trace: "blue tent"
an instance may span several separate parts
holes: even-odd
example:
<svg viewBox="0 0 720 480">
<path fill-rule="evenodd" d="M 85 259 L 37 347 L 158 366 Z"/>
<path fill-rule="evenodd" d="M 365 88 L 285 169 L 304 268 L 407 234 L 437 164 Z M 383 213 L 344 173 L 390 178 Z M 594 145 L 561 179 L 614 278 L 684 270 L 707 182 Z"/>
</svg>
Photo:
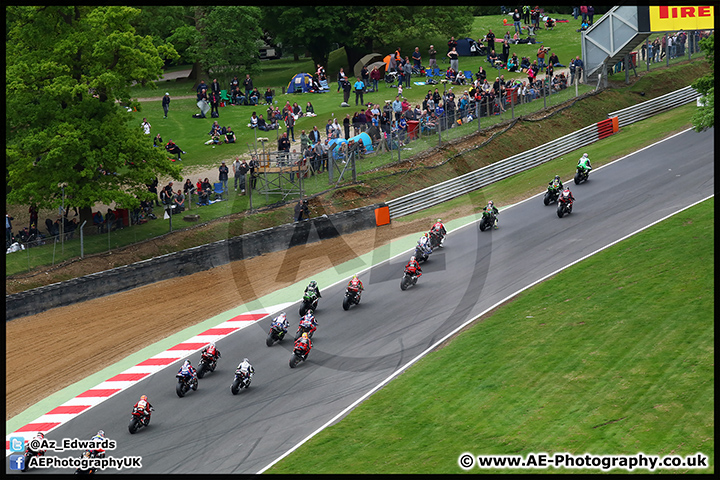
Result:
<svg viewBox="0 0 720 480">
<path fill-rule="evenodd" d="M 288 84 L 287 93 L 306 93 L 310 91 L 312 87 L 312 75 L 305 73 L 299 73 L 294 76 Z"/>
<path fill-rule="evenodd" d="M 476 42 L 471 38 L 459 38 L 457 41 L 457 45 L 456 50 L 459 56 L 469 56 L 473 55 L 471 48 L 473 45 L 477 48 Z"/>
<path fill-rule="evenodd" d="M 361 139 L 367 152 L 373 152 L 373 146 L 372 141 L 369 135 L 365 132 L 361 132 L 360 134 L 351 138 L 347 140 L 344 138 L 331 139 L 328 143 L 328 149 L 335 160 L 343 158 L 341 148 L 343 144 L 347 144 L 349 141 L 353 141 L 356 143 Z"/>
</svg>

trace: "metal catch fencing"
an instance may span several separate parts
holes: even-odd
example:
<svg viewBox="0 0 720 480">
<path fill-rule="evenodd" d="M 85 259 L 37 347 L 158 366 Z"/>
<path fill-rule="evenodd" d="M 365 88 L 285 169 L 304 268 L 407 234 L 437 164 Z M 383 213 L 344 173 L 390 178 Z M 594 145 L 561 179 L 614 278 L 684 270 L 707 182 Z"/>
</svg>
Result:
<svg viewBox="0 0 720 480">
<path fill-rule="evenodd" d="M 607 120 L 586 127 L 542 145 L 457 177 L 386 202 L 389 207 L 390 219 L 410 214 L 439 204 L 539 165 L 566 153 L 590 144 L 609 135 L 607 134 Z M 645 102 L 607 115 L 614 125 L 612 133 L 616 132 L 619 127 L 639 121 L 672 108 L 694 101 L 699 95 L 689 86 Z"/>
</svg>

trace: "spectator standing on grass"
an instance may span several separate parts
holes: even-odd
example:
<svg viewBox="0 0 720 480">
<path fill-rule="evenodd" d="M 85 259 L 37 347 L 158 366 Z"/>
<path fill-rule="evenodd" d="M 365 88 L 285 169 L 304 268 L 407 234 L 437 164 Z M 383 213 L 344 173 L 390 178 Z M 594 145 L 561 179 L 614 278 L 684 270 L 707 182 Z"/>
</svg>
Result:
<svg viewBox="0 0 720 480">
<path fill-rule="evenodd" d="M 592 6 L 587 6 L 587 12 L 588 20 L 588 24 L 591 25 L 593 24 L 594 11 L 594 7 Z"/>
<path fill-rule="evenodd" d="M 164 113 L 164 118 L 168 118 L 167 117 L 169 110 L 170 99 L 169 92 L 166 92 L 163 98 L 162 99 L 162 106 Z"/>
<path fill-rule="evenodd" d="M 234 191 L 237 192 L 239 183 L 241 187 L 243 183 L 241 179 L 241 173 L 240 169 L 241 163 L 240 158 L 236 156 L 234 161 L 232 165 L 234 177 Z"/>
<path fill-rule="evenodd" d="M 437 68 L 437 64 L 436 59 L 437 52 L 434 46 L 435 45 L 430 45 L 429 52 L 428 50 L 429 57 L 427 58 L 429 58 L 428 62 L 429 68 Z"/>
<path fill-rule="evenodd" d="M 185 208 L 185 195 L 184 195 L 182 190 L 179 189 L 175 195 L 174 196 L 174 202 L 175 208 L 173 213 L 176 214 L 183 212 Z"/>
<path fill-rule="evenodd" d="M 412 55 L 413 63 L 414 68 L 419 69 L 417 70 L 421 69 L 421 63 L 422 57 L 418 47 L 415 47 L 415 49 Z"/>
<path fill-rule="evenodd" d="M 219 169 L 219 180 L 222 184 L 223 188 L 223 192 L 227 192 L 228 190 L 228 177 L 229 169 L 226 165 L 226 161 L 222 161 L 220 166 Z"/>
<path fill-rule="evenodd" d="M 360 105 L 364 105 L 364 98 L 363 98 L 365 87 L 365 83 L 360 79 L 362 78 L 357 78 L 354 85 L 355 97 L 356 106 L 358 106 L 358 101 Z"/>
<path fill-rule="evenodd" d="M 458 53 L 455 47 L 452 48 L 452 49 L 447 55 L 450 60 L 450 67 L 453 71 L 457 72 L 459 69 L 459 60 L 458 62 L 459 57 Z"/>
<path fill-rule="evenodd" d="M 521 15 L 518 10 L 517 8 L 513 11 L 512 17 L 515 30 L 516 33 L 520 34 L 522 33 L 521 26 L 520 21 L 521 23 Z"/>
<path fill-rule="evenodd" d="M 6 213 L 6 247 L 9 247 L 12 242 L 12 225 L 11 221 L 15 218 L 10 216 L 10 215 Z"/>
<path fill-rule="evenodd" d="M 307 148 L 310 143 L 310 139 L 305 130 L 301 130 L 300 140 L 301 148 L 301 152 L 305 152 Z"/>
<path fill-rule="evenodd" d="M 310 132 L 308 136 L 309 136 L 309 142 L 314 145 L 320 142 L 320 133 L 317 128 L 317 126 L 312 127 L 314 128 Z"/>
<path fill-rule="evenodd" d="M 408 58 L 406 56 L 406 61 L 404 65 L 403 66 L 403 74 L 406 88 L 412 88 L 411 83 L 412 67 Z"/>
<path fill-rule="evenodd" d="M 285 120 L 285 124 L 289 133 L 290 131 L 292 143 L 293 142 L 295 142 L 294 135 L 295 118 L 292 112 L 293 111 L 290 111 L 286 112 Z M 287 132 L 284 134 L 287 138 Z"/>
<path fill-rule="evenodd" d="M 141 125 L 143 129 L 145 135 L 150 135 L 151 124 L 146 120 L 148 119 L 144 117 L 142 122 Z"/>
<path fill-rule="evenodd" d="M 377 92 L 378 91 L 378 87 L 379 81 L 382 77 L 381 73 L 377 67 L 374 67 L 370 74 L 370 79 L 372 80 L 373 90 L 373 91 Z"/>
<path fill-rule="evenodd" d="M 278 151 L 284 152 L 288 153 L 290 149 L 290 140 L 287 136 L 287 132 L 284 132 L 278 141 Z"/>
<path fill-rule="evenodd" d="M 246 77 L 243 82 L 243 86 L 245 91 L 245 99 L 247 105 L 247 100 L 249 97 L 254 87 L 253 86 L 253 82 L 250 76 L 250 74 L 246 74 Z"/>
</svg>

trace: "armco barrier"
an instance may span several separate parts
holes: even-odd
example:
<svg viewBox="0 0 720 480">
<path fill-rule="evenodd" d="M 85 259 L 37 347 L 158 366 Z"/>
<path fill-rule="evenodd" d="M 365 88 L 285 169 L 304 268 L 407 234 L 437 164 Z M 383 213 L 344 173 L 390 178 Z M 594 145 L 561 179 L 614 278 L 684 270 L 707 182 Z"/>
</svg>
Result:
<svg viewBox="0 0 720 480">
<path fill-rule="evenodd" d="M 6 296 L 6 321 L 55 308 L 128 290 L 158 281 L 192 274 L 239 260 L 250 258 L 267 253 L 285 250 L 292 247 L 376 227 L 376 208 L 384 208 L 385 204 L 376 204 L 331 215 L 312 218 L 306 221 L 283 225 L 192 248 L 86 276 Z"/>
<path fill-rule="evenodd" d="M 390 217 L 396 218 L 428 208 L 513 175 L 546 162 L 563 154 L 572 151 L 615 133 L 623 126 L 639 121 L 661 112 L 694 101 L 699 95 L 689 86 L 628 108 L 608 114 L 608 119 L 586 127 L 545 144 L 460 176 L 389 201 Z"/>
<path fill-rule="evenodd" d="M 619 126 L 622 127 L 645 119 L 662 112 L 695 101 L 700 95 L 690 85 L 683 88 L 630 107 L 614 112 L 609 113 L 607 117 L 618 117 L 619 121 Z"/>
</svg>

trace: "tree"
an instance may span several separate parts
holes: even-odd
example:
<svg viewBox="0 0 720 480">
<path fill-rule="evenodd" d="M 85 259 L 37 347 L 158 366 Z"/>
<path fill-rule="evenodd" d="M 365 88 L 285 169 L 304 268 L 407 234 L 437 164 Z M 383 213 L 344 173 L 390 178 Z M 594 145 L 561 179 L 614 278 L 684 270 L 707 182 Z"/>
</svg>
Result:
<svg viewBox="0 0 720 480">
<path fill-rule="evenodd" d="M 7 6 L 6 32 L 6 156 L 8 193 L 7 201 L 14 204 L 35 204 L 42 208 L 56 208 L 63 202 L 82 208 L 81 217 L 86 218 L 91 207 L 97 202 L 129 208 L 139 205 L 137 197 L 148 198 L 147 183 L 161 173 L 180 180 L 180 168 L 168 162 L 165 153 L 152 146 L 152 142 L 130 118 L 124 105 L 139 107 L 131 98 L 130 87 L 133 81 L 143 84 L 159 79 L 164 59 L 176 56 L 175 50 L 165 45 L 154 46 L 150 37 L 142 37 L 135 34 L 130 22 L 140 13 L 134 8 L 117 6 L 105 7 L 75 6 Z"/>
<path fill-rule="evenodd" d="M 339 11 L 336 6 L 268 7 L 264 9 L 263 25 L 276 41 L 282 41 L 283 45 L 302 45 L 310 52 L 314 64 L 326 65 L 333 43 L 345 48 L 348 68 L 352 68 L 361 57 L 379 47 L 394 44 L 407 38 L 416 38 L 444 33 L 451 35 L 460 36 L 469 32 L 473 20 L 470 10 L 466 7 L 445 6 L 441 9 L 434 6 L 348 6 Z"/>
<path fill-rule="evenodd" d="M 190 76 L 198 84 L 201 78 L 220 77 L 224 80 L 228 80 L 239 71 L 252 74 L 259 72 L 259 60 L 258 41 L 263 33 L 260 27 L 261 11 L 259 7 L 245 6 L 198 6 L 194 7 L 185 7 L 184 19 L 189 23 L 178 27 L 168 39 L 171 44 L 184 51 L 184 55 L 194 66 Z"/>
<path fill-rule="evenodd" d="M 710 65 L 711 69 L 711 73 L 699 78 L 691 85 L 696 91 L 702 95 L 701 101 L 703 104 L 692 117 L 693 128 L 699 132 L 714 127 L 714 34 L 699 42 L 699 47 L 706 53 L 706 59 Z"/>
</svg>

